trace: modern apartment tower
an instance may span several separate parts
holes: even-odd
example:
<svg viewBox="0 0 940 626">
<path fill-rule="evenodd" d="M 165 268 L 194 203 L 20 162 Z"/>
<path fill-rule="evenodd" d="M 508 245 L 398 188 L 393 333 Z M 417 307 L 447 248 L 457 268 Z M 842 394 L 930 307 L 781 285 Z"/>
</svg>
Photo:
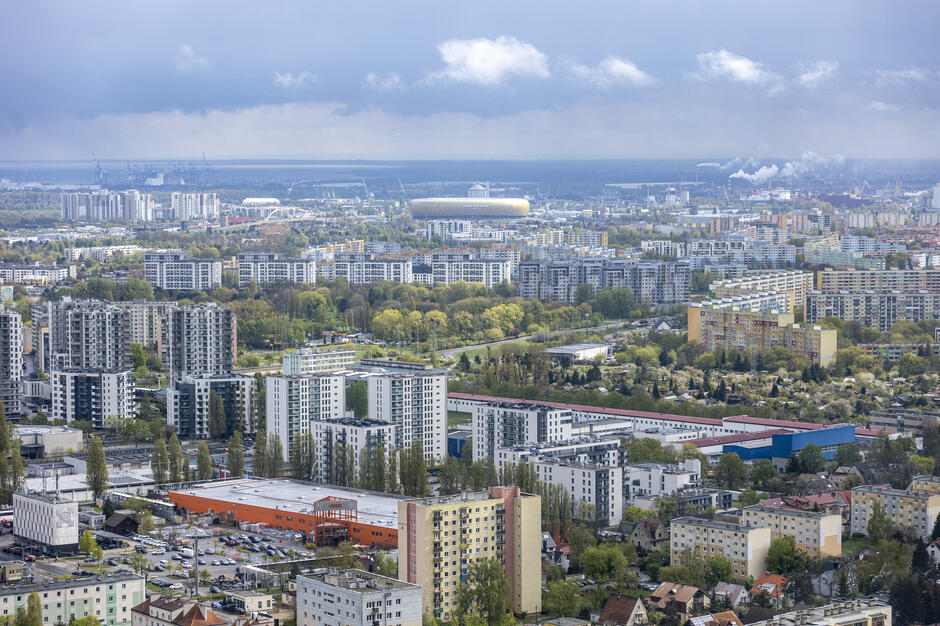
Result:
<svg viewBox="0 0 940 626">
<path fill-rule="evenodd" d="M 283 445 L 285 460 L 289 460 L 292 443 L 305 432 L 314 432 L 313 422 L 344 417 L 345 411 L 345 377 L 341 375 L 321 374 L 308 374 L 289 376 L 267 376 L 266 381 L 266 432 L 278 434 Z"/>
<path fill-rule="evenodd" d="M 19 415 L 21 411 L 23 360 L 23 328 L 20 314 L 14 311 L 6 309 L 0 302 L 0 398 L 7 415 Z"/>
<path fill-rule="evenodd" d="M 446 454 L 447 390 L 447 372 L 442 370 L 429 370 L 411 374 L 382 374 L 368 378 L 368 414 L 370 418 L 396 424 L 396 448 L 406 448 L 414 440 L 422 441 L 427 461 L 441 461 Z"/>
</svg>

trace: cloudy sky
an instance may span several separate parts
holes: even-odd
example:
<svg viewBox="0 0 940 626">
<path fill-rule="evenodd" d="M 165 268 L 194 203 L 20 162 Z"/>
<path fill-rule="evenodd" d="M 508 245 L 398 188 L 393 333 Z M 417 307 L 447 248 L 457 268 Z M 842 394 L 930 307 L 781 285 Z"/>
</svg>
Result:
<svg viewBox="0 0 940 626">
<path fill-rule="evenodd" d="M 148 1 L 32 1 L 3 3 L 0 13 L 0 159 L 86 159 L 92 152 L 103 158 L 191 158 L 205 151 L 211 159 L 244 157 L 413 159 L 418 158 L 550 158 L 789 157 L 808 151 L 850 157 L 940 157 L 940 4 L 936 0 L 789 2 L 719 1 L 418 1 L 332 2 Z"/>
</svg>

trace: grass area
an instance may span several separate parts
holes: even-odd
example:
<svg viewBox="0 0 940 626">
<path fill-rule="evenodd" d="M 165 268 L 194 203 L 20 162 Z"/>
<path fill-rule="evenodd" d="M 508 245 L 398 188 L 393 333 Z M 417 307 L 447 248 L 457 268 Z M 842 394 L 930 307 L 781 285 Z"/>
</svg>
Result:
<svg viewBox="0 0 940 626">
<path fill-rule="evenodd" d="M 459 425 L 466 424 L 470 424 L 472 420 L 472 415 L 468 413 L 456 411 L 448 411 L 448 415 L 447 424 L 448 428 L 453 428 Z"/>
<path fill-rule="evenodd" d="M 872 546 L 873 542 L 867 538 L 844 538 L 842 541 L 842 553 L 843 555 L 856 553 L 863 548 Z"/>
</svg>

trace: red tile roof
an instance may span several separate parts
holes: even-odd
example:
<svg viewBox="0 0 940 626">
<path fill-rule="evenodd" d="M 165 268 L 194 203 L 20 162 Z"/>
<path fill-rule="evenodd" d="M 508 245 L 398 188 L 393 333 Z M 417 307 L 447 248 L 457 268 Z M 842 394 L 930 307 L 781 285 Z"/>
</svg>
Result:
<svg viewBox="0 0 940 626">
<path fill-rule="evenodd" d="M 189 610 L 172 621 L 178 626 L 220 626 L 227 623 L 226 621 L 217 616 L 209 609 L 196 604 Z"/>
<path fill-rule="evenodd" d="M 636 608 L 638 602 L 642 605 L 642 601 L 638 597 L 629 596 L 611 595 L 607 600 L 605 604 L 599 620 L 600 624 L 615 624 L 617 625 L 628 624 Z"/>
<path fill-rule="evenodd" d="M 767 593 L 773 598 L 778 598 L 782 596 L 789 580 L 781 575 L 764 572 L 758 578 L 750 592 L 751 594 L 756 595 L 763 591 L 762 587 L 769 586 L 773 586 L 772 590 Z"/>
</svg>

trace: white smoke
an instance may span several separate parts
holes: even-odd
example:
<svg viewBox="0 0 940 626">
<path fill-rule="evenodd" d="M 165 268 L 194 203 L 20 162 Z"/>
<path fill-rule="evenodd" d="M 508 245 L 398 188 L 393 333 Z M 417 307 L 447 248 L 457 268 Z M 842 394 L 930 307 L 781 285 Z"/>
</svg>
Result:
<svg viewBox="0 0 940 626">
<path fill-rule="evenodd" d="M 719 169 L 725 170 L 729 170 L 742 167 L 750 169 L 751 168 L 755 168 L 759 166 L 759 160 L 753 157 L 746 159 L 740 157 L 736 157 L 721 165 Z"/>
<path fill-rule="evenodd" d="M 779 170 L 776 164 L 772 164 L 768 166 L 763 166 L 752 173 L 748 173 L 741 169 L 729 176 L 729 179 L 741 179 L 754 184 L 760 184 L 768 181 L 776 176 Z"/>
<path fill-rule="evenodd" d="M 717 162 L 704 162 L 703 163 L 699 163 L 695 166 L 697 167 L 710 168 L 720 168 L 721 164 Z"/>
<path fill-rule="evenodd" d="M 835 155 L 831 157 L 826 157 L 811 151 L 805 151 L 798 160 L 786 162 L 781 171 L 781 176 L 787 178 L 796 178 L 825 173 L 833 168 L 840 167 L 845 164 L 845 158 L 841 155 Z"/>
</svg>

